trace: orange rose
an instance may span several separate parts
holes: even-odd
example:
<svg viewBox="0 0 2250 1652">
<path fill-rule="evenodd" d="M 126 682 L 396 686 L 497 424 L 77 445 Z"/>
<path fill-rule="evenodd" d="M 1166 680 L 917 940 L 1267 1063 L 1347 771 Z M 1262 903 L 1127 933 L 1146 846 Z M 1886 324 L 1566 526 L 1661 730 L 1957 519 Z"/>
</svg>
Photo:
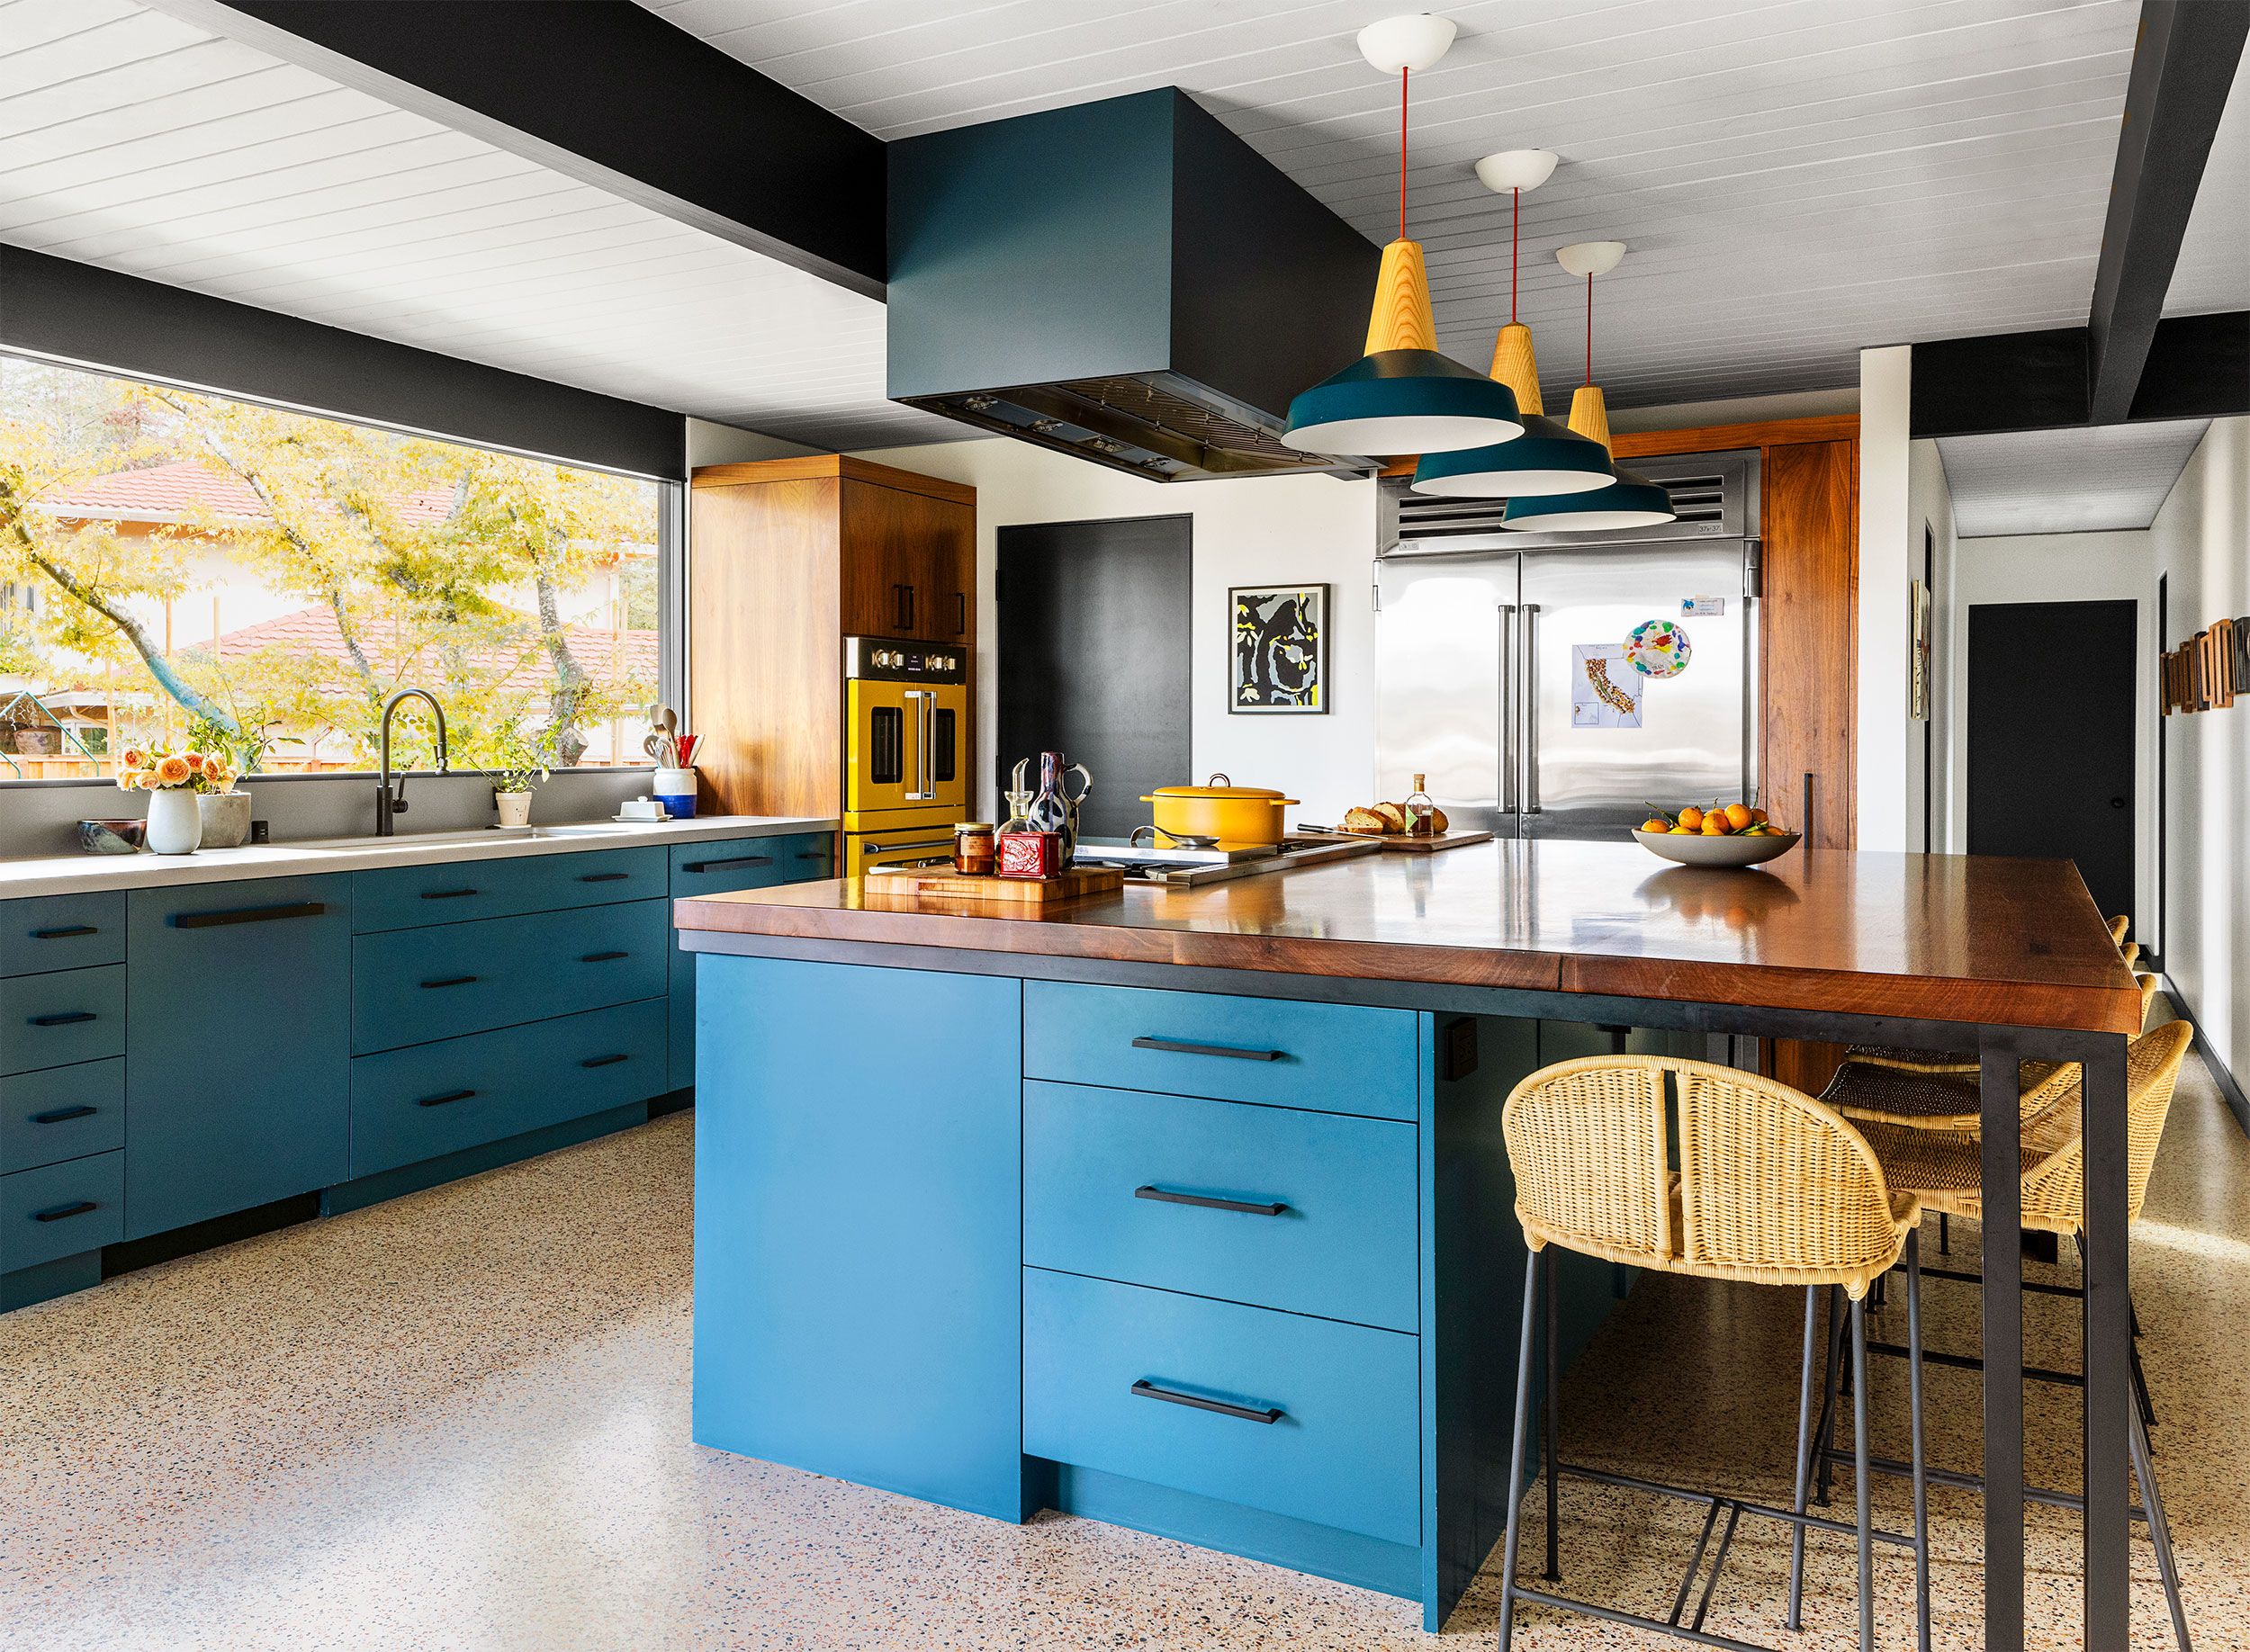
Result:
<svg viewBox="0 0 2250 1652">
<path fill-rule="evenodd" d="M 158 786 L 172 786 L 184 783 L 191 776 L 193 769 L 185 758 L 176 755 L 163 757 L 156 765 L 155 775 Z"/>
<path fill-rule="evenodd" d="M 191 771 L 200 772 L 204 768 L 205 759 L 202 754 L 194 751 L 183 754 L 183 759 L 188 766 Z"/>
<path fill-rule="evenodd" d="M 140 768 L 145 767 L 148 760 L 146 753 L 138 748 L 128 748 L 122 753 L 121 761 L 126 768 Z"/>
</svg>

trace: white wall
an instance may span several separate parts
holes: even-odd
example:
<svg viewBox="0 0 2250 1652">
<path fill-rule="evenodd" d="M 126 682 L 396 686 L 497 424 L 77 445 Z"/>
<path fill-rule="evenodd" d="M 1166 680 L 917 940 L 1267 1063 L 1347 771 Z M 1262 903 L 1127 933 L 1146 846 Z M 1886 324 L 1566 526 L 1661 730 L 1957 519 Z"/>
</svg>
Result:
<svg viewBox="0 0 2250 1652">
<path fill-rule="evenodd" d="M 1013 525 L 1183 515 L 1192 516 L 1191 758 L 1193 781 L 1222 769 L 1238 784 L 1277 787 L 1302 801 L 1292 821 L 1330 822 L 1370 797 L 1374 777 L 1375 658 L 1372 595 L 1376 526 L 1376 483 L 1305 476 L 1166 483 L 1150 481 L 1004 437 L 863 452 L 868 461 L 967 483 L 978 490 L 978 750 L 990 756 L 996 741 L 996 616 L 992 597 L 997 529 Z M 1330 711 L 1320 715 L 1228 715 L 1226 681 L 1229 633 L 1226 590 L 1234 584 L 1330 583 Z M 980 762 L 985 808 L 994 805 L 989 762 Z M 1101 785 L 1100 753 L 1071 753 L 1087 761 Z"/>
<path fill-rule="evenodd" d="M 1910 426 L 1911 346 L 1896 346 L 1861 351 L 1858 621 L 1855 739 L 1856 847 L 1862 850 L 1904 850 L 1910 844 L 1907 799 L 1922 768 L 1919 732 L 1909 741 L 1909 584 L 1921 569 L 1921 520 L 1912 514 Z M 1912 817 L 1914 833 L 1919 834 L 1919 810 Z"/>
<path fill-rule="evenodd" d="M 2161 948 L 2165 973 L 2238 1082 L 2250 1083 L 2250 696 L 2230 708 L 2162 719 L 2167 774 L 2169 867 Z M 2217 419 L 2182 473 L 2147 534 L 2153 574 L 2168 574 L 2169 623 L 2165 646 L 2174 646 L 2219 617 L 2250 615 L 2250 418 Z"/>
<path fill-rule="evenodd" d="M 1956 540 L 1945 605 L 1947 646 L 1936 660 L 1944 710 L 1938 729 L 1938 766 L 1941 779 L 1942 848 L 1966 853 L 1966 611 L 1975 605 L 2053 601 L 2130 600 L 2138 605 L 2136 649 L 2134 917 L 2135 936 L 2146 942 L 2155 935 L 2156 901 L 2154 860 L 2156 812 L 2156 575 L 2150 535 L 2146 530 L 2116 532 L 1963 538 Z M 2066 707 L 2066 690 L 2058 690 L 2058 710 Z"/>
</svg>

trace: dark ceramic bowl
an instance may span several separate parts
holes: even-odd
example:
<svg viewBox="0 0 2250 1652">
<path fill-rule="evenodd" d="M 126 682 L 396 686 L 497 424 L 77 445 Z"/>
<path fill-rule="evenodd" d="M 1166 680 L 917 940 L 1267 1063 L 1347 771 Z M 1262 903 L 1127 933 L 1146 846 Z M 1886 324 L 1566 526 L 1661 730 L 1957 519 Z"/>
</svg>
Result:
<svg viewBox="0 0 2250 1652">
<path fill-rule="evenodd" d="M 145 846 L 146 822 L 143 819 L 80 821 L 76 827 L 78 845 L 85 853 L 116 855 L 138 853 Z"/>
</svg>

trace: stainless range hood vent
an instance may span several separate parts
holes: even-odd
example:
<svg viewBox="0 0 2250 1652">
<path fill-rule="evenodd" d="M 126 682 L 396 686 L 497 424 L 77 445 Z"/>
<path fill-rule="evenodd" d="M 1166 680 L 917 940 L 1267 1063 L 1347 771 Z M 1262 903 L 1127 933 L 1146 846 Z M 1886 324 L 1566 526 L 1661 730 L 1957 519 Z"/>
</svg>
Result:
<svg viewBox="0 0 2250 1652">
<path fill-rule="evenodd" d="M 1665 488 L 1678 519 L 1656 527 L 1598 533 L 1517 533 L 1501 526 L 1507 500 L 1449 498 L 1415 494 L 1404 478 L 1384 481 L 1379 556 L 1401 556 L 1563 546 L 1598 548 L 1606 544 L 1646 544 L 1717 538 L 1750 538 L 1758 534 L 1759 453 L 1744 452 L 1631 461 L 1626 468 Z"/>
</svg>

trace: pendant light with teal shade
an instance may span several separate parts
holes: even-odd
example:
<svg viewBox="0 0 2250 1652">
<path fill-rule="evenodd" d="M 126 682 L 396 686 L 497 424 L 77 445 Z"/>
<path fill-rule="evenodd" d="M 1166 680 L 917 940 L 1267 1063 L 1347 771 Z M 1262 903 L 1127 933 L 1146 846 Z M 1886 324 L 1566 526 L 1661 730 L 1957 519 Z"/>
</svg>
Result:
<svg viewBox="0 0 2250 1652">
<path fill-rule="evenodd" d="M 1400 76 L 1400 235 L 1384 247 L 1363 358 L 1294 398 L 1281 441 L 1302 451 L 1347 456 L 1437 453 L 1507 442 L 1523 433 L 1515 397 L 1507 387 L 1438 353 L 1422 247 L 1406 238 L 1406 113 L 1409 76 L 1436 65 L 1451 45 L 1456 28 L 1448 19 L 1416 13 L 1372 23 L 1357 36 L 1361 53 L 1381 72 Z"/>
<path fill-rule="evenodd" d="M 1576 494 L 1608 487 L 1616 479 L 1606 449 L 1544 417 L 1530 329 L 1516 318 L 1521 194 L 1542 184 L 1552 175 L 1559 157 L 1549 150 L 1516 150 L 1489 156 L 1476 163 L 1477 176 L 1489 188 L 1512 197 L 1510 320 L 1497 336 L 1490 377 L 1508 386 L 1516 401 L 1525 434 L 1514 441 L 1482 447 L 1423 455 L 1411 485 L 1418 494 L 1455 498 L 1508 498 Z"/>
<path fill-rule="evenodd" d="M 1656 525 L 1677 519 L 1668 492 L 1662 487 L 1613 464 L 1616 480 L 1598 489 L 1568 494 L 1510 498 L 1501 523 L 1506 529 L 1547 533 L 1609 531 Z M 1576 243 L 1557 250 L 1558 263 L 1587 283 L 1586 381 L 1574 393 L 1569 424 L 1570 431 L 1609 450 L 1610 439 L 1605 399 L 1592 374 L 1592 299 L 1594 277 L 1613 271 L 1627 250 L 1622 242 Z"/>
</svg>

